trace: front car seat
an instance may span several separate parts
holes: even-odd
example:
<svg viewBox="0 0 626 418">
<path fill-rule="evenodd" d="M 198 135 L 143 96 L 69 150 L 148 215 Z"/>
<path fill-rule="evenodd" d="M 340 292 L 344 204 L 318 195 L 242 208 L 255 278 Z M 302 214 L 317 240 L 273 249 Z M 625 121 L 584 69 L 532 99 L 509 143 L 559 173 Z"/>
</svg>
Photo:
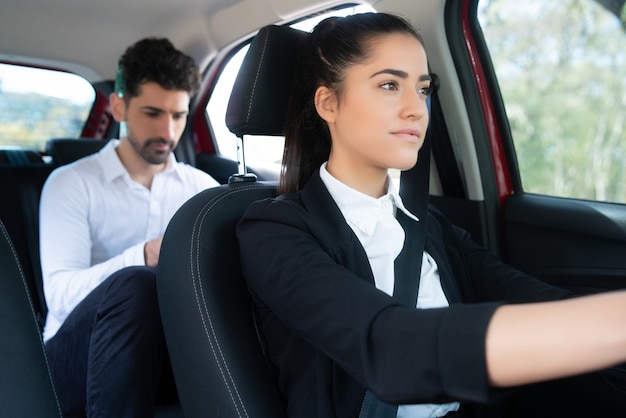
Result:
<svg viewBox="0 0 626 418">
<path fill-rule="evenodd" d="M 164 330 L 183 414 L 187 417 L 237 417 L 280 418 L 285 416 L 285 410 L 271 366 L 265 358 L 254 321 L 251 302 L 239 262 L 239 247 L 235 230 L 237 223 L 251 202 L 276 195 L 276 182 L 257 182 L 255 176 L 247 172 L 244 166 L 226 185 L 206 190 L 193 197 L 180 208 L 168 226 L 162 243 L 157 278 L 157 288 Z M 289 96 L 292 65 L 297 46 L 305 33 L 288 27 L 269 26 L 260 30 L 252 42 L 235 83 L 227 111 L 227 126 L 242 142 L 244 135 L 282 135 Z"/>
</svg>

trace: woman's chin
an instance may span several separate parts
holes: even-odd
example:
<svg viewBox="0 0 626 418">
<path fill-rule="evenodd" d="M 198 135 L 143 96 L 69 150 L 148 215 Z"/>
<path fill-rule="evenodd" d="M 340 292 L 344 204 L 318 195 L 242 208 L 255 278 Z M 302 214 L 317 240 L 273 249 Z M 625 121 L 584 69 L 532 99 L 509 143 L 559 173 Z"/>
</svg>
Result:
<svg viewBox="0 0 626 418">
<path fill-rule="evenodd" d="M 416 165 L 418 161 L 418 157 L 414 155 L 406 158 L 399 159 L 394 163 L 392 168 L 404 171 L 410 170 L 412 168 Z"/>
</svg>

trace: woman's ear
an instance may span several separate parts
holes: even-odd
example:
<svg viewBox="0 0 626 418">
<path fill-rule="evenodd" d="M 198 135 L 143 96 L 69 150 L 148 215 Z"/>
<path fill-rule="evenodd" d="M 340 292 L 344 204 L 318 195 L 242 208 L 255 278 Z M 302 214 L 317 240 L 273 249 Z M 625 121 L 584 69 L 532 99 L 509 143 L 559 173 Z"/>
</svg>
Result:
<svg viewBox="0 0 626 418">
<path fill-rule="evenodd" d="M 316 91 L 314 98 L 315 107 L 319 116 L 329 124 L 334 123 L 336 118 L 337 102 L 337 97 L 334 91 L 329 88 L 325 86 L 320 86 Z"/>
<path fill-rule="evenodd" d="M 114 118 L 117 122 L 124 122 L 125 120 L 126 108 L 126 104 L 123 98 L 122 98 L 116 93 L 112 93 L 109 97 L 111 107 L 111 111 Z"/>
</svg>

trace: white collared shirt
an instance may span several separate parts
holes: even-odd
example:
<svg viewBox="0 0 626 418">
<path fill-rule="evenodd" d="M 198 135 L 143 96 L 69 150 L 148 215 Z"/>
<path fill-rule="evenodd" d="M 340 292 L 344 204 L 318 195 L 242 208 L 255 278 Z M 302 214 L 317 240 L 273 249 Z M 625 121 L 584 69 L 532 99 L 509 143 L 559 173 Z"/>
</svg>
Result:
<svg viewBox="0 0 626 418">
<path fill-rule="evenodd" d="M 41 263 L 45 295 L 49 310 L 43 335 L 46 341 L 54 335 L 72 309 L 108 276 L 124 267 L 145 264 L 144 253 L 144 243 L 162 234 L 174 214 L 185 201 L 204 189 L 219 185 L 211 176 L 191 166 L 177 161 L 172 153 L 164 170 L 155 175 L 150 189 L 133 181 L 119 159 L 115 149 L 120 144 L 120 140 L 110 140 L 108 144 L 97 153 L 56 169 L 48 178 L 42 191 L 40 209 L 40 239 Z"/>
<path fill-rule="evenodd" d="M 379 198 L 374 198 L 349 187 L 332 176 L 326 169 L 326 162 L 320 167 L 320 177 L 348 223 L 361 243 L 368 257 L 374 278 L 376 287 L 389 295 L 393 295 L 394 281 L 394 263 L 404 244 L 405 236 L 404 230 L 395 217 L 395 210 L 401 210 L 410 218 L 418 223 L 419 219 L 405 208 L 401 198 L 390 177 L 387 182 L 388 186 L 387 194 Z M 441 286 L 439 274 L 436 262 L 425 250 L 422 255 L 422 266 L 416 307 L 422 309 L 449 306 L 448 302 Z M 459 410 L 459 402 L 445 404 L 431 404 L 401 405 L 398 409 L 397 418 L 440 417 L 451 411 Z"/>
</svg>

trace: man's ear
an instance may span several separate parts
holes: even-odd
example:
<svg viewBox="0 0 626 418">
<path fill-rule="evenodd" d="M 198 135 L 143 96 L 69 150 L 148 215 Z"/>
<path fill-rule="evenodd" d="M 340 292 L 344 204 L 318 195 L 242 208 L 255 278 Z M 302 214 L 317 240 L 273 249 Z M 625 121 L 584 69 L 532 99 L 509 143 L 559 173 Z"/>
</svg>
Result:
<svg viewBox="0 0 626 418">
<path fill-rule="evenodd" d="M 334 123 L 336 118 L 337 102 L 337 97 L 334 91 L 329 88 L 325 86 L 320 86 L 316 91 L 314 98 L 314 101 L 317 112 L 321 118 L 325 120 L 328 123 Z"/>
<path fill-rule="evenodd" d="M 111 111 L 114 118 L 117 122 L 124 122 L 125 120 L 126 108 L 126 104 L 123 98 L 119 97 L 118 93 L 112 93 L 109 97 L 111 107 Z"/>
</svg>

